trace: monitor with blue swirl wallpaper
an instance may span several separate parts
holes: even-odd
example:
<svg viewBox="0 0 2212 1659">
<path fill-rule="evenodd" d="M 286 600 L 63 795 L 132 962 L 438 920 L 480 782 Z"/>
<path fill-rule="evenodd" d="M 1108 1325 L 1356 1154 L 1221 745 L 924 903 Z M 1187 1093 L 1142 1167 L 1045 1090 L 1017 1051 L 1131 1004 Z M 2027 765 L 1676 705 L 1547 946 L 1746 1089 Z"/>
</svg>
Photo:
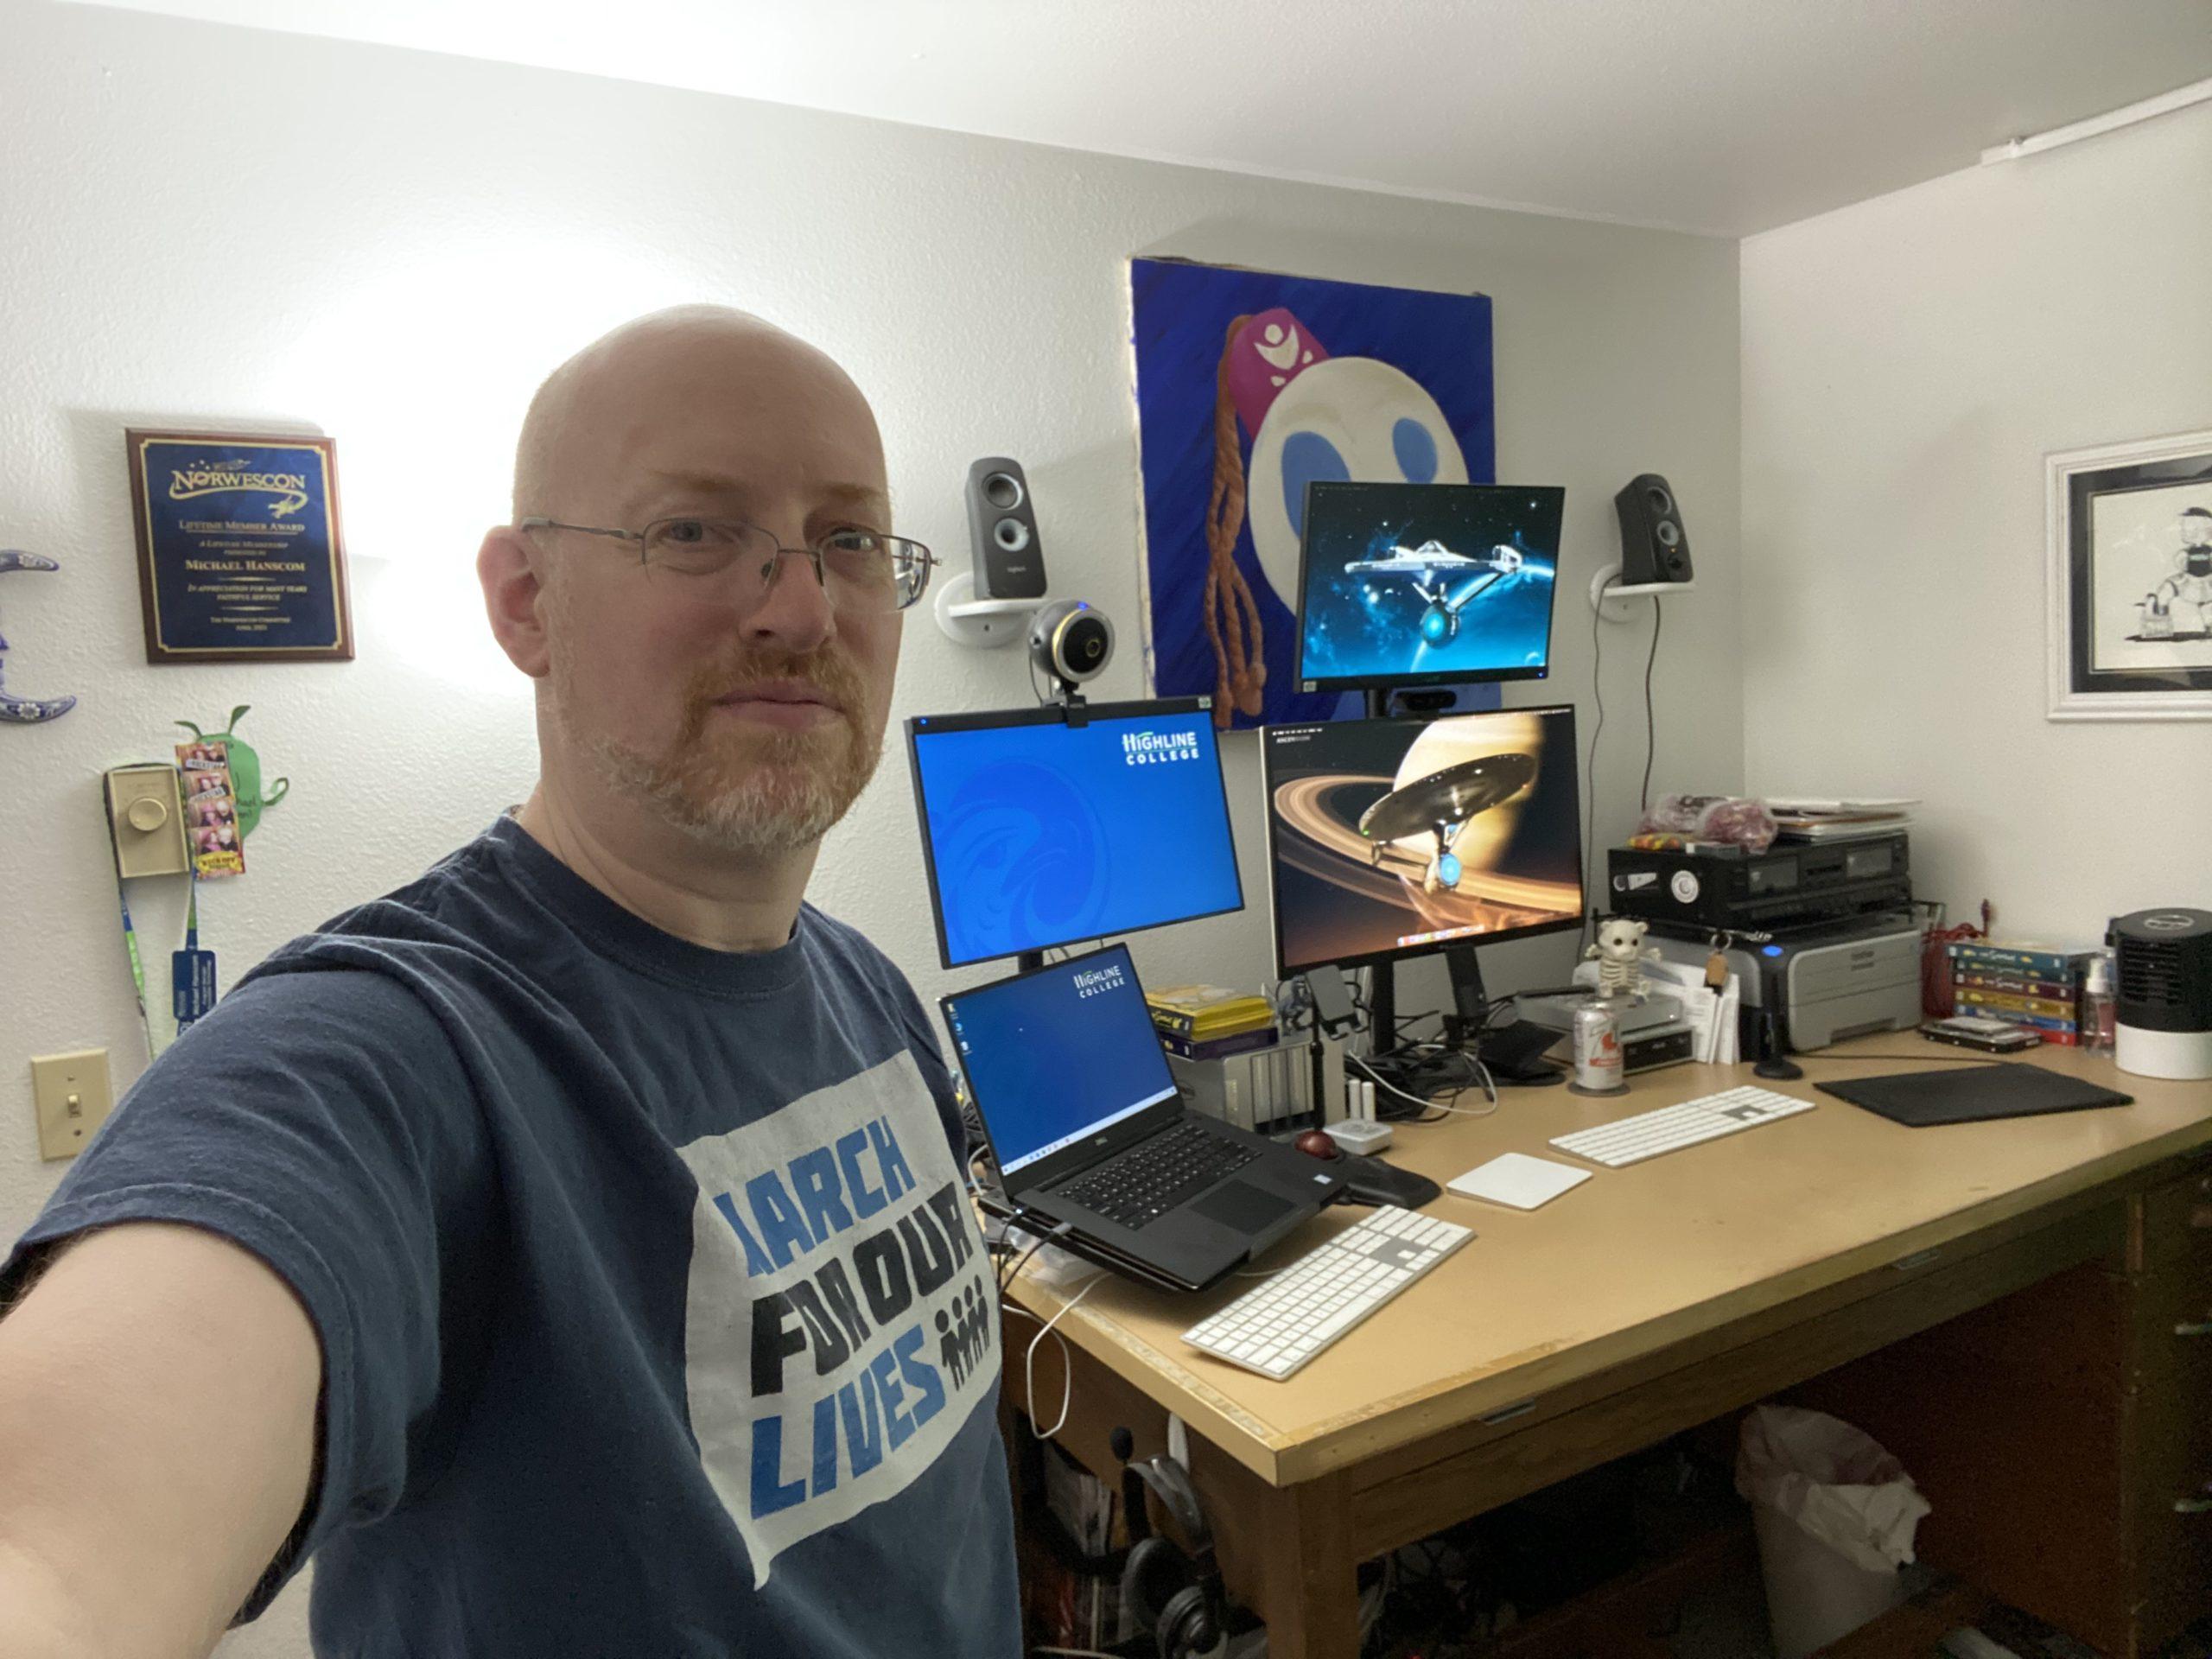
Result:
<svg viewBox="0 0 2212 1659">
<path fill-rule="evenodd" d="M 1209 701 L 1188 698 L 1090 707 L 1077 726 L 1057 706 L 990 713 L 915 716 L 906 724 L 942 963 L 950 968 L 1237 910 L 1244 903 Z"/>
</svg>

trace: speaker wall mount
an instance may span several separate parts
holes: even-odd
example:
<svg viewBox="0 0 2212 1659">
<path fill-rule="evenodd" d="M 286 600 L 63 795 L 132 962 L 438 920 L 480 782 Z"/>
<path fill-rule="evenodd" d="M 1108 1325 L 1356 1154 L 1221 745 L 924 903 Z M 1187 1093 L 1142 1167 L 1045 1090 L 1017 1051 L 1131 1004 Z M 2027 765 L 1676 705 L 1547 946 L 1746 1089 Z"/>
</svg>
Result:
<svg viewBox="0 0 2212 1659">
<path fill-rule="evenodd" d="M 1667 595 L 1694 591 L 1696 581 L 1657 582 L 1624 586 L 1619 583 L 1622 564 L 1617 560 L 1599 568 L 1592 575 L 1590 591 L 1590 601 L 1599 617 L 1607 622 L 1625 623 L 1637 615 L 1638 607 L 1630 602 L 1641 597 Z"/>
<path fill-rule="evenodd" d="M 1039 607 L 1037 599 L 978 599 L 974 573 L 969 570 L 937 584 L 932 609 L 941 630 L 957 644 L 971 649 L 999 649 L 1024 639 L 1028 618 Z"/>
</svg>

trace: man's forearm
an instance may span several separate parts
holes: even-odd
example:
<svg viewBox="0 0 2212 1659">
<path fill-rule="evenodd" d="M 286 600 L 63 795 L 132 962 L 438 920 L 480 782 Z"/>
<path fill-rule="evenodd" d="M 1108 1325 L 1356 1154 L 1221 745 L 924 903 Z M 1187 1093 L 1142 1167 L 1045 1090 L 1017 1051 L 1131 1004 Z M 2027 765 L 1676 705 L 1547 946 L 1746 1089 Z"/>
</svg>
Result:
<svg viewBox="0 0 2212 1659">
<path fill-rule="evenodd" d="M 108 1659 L 108 1651 L 90 1614 L 64 1581 L 56 1567 L 41 1556 L 16 1544 L 0 1531 L 0 1652 L 13 1659 Z"/>
<path fill-rule="evenodd" d="M 171 1224 L 134 1223 L 94 1233 L 64 1255 L 0 1325 L 0 1653 L 93 1655 L 94 1659 L 205 1659 L 297 1522 L 312 1471 L 320 1357 L 312 1323 L 284 1281 L 257 1256 L 215 1234 Z"/>
</svg>

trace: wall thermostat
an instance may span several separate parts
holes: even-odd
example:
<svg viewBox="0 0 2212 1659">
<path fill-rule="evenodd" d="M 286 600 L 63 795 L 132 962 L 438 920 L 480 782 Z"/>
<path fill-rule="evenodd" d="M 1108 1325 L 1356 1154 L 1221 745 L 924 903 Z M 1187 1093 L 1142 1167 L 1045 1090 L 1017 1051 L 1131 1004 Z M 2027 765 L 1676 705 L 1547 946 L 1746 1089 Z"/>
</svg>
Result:
<svg viewBox="0 0 2212 1659">
<path fill-rule="evenodd" d="M 104 786 L 119 876 L 126 878 L 185 874 L 191 868 L 176 768 L 167 764 L 143 764 L 115 768 L 104 774 Z"/>
</svg>

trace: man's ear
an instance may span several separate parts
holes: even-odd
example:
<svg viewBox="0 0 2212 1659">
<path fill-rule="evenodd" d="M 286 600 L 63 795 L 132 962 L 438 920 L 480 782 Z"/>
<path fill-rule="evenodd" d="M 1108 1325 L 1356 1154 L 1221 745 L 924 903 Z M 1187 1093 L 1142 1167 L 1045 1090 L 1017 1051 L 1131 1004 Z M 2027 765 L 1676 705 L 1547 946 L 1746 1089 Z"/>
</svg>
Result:
<svg viewBox="0 0 2212 1659">
<path fill-rule="evenodd" d="M 511 526 L 499 526 L 486 532 L 477 557 L 477 569 L 492 630 L 502 649 L 518 670 L 536 679 L 550 672 L 550 652 L 546 614 L 550 598 L 545 585 L 544 554 L 527 533 Z"/>
</svg>

